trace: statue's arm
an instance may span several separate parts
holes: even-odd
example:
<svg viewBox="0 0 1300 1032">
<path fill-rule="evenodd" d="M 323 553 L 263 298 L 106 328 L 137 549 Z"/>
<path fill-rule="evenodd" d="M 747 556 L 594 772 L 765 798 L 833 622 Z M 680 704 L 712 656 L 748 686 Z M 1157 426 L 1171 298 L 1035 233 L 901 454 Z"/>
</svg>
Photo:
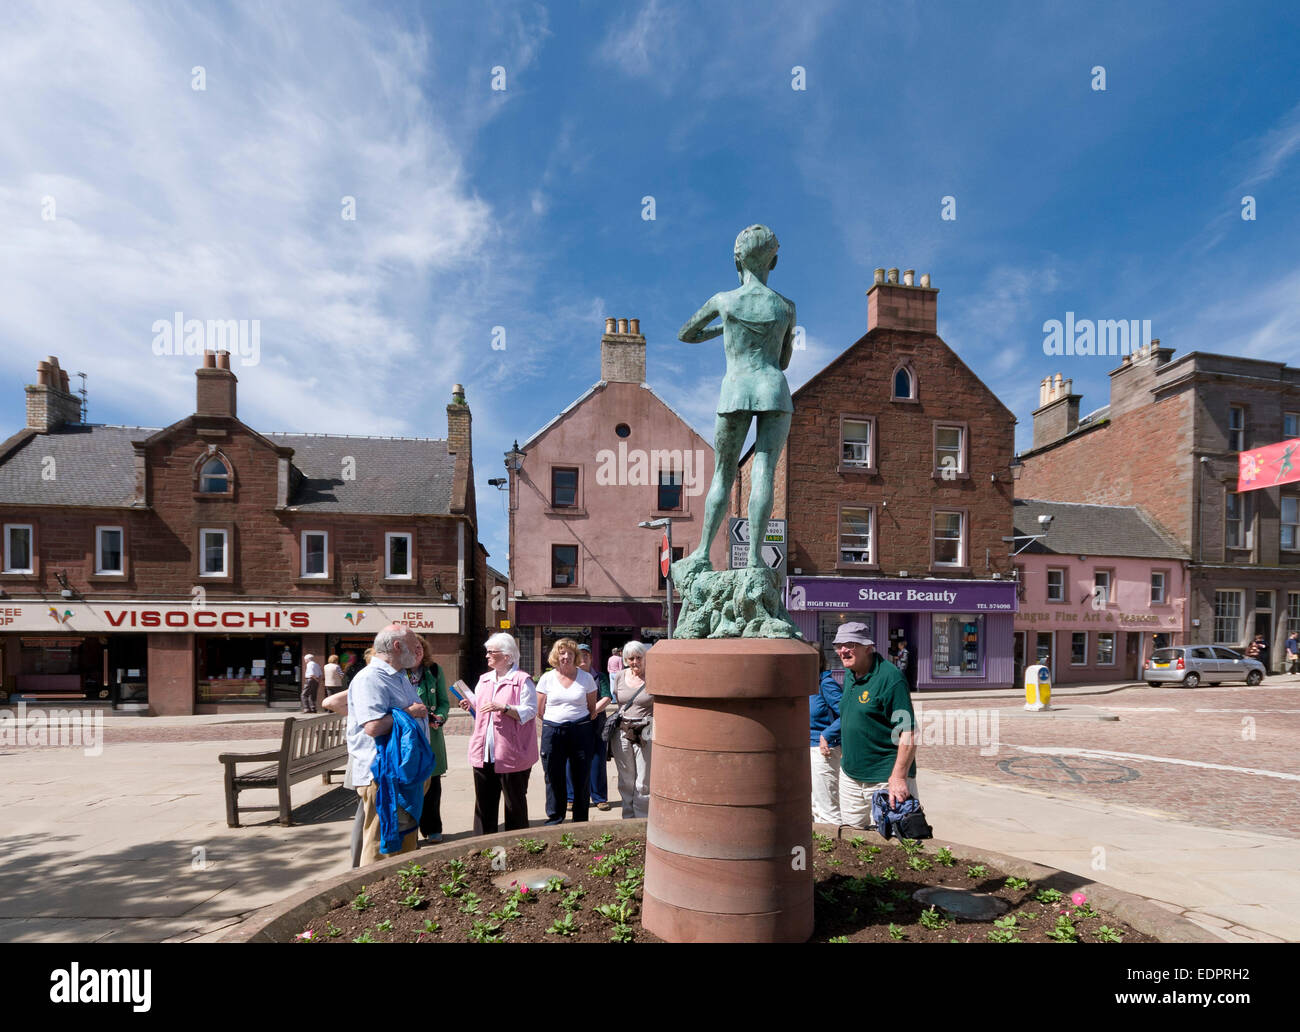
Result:
<svg viewBox="0 0 1300 1032">
<path fill-rule="evenodd" d="M 706 329 L 707 324 L 720 316 L 720 307 L 717 299 L 719 295 L 713 295 L 683 326 L 679 331 L 678 336 L 680 341 L 688 343 L 700 343 L 717 337 L 723 334 L 724 330 L 722 326 Z"/>
<path fill-rule="evenodd" d="M 790 302 L 790 319 L 783 342 L 779 362 L 779 366 L 782 371 L 787 369 L 792 359 L 793 347 L 793 335 L 796 323 L 795 308 L 794 302 Z"/>
</svg>

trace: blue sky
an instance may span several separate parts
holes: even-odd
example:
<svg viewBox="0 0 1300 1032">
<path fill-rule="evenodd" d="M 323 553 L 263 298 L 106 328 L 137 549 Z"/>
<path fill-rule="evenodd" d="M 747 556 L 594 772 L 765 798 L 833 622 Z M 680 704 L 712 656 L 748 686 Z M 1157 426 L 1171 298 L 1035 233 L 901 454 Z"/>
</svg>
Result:
<svg viewBox="0 0 1300 1032">
<path fill-rule="evenodd" d="M 1198 4 L 783 3 L 739 5 L 651 2 L 341 4 L 4 4 L 0 18 L 0 243 L 5 289 L 0 314 L 0 416 L 6 435 L 24 425 L 23 386 L 47 353 L 88 374 L 91 421 L 163 426 L 193 411 L 193 358 L 153 354 L 155 319 L 259 319 L 260 361 L 236 367 L 241 417 L 256 429 L 442 437 L 452 382 L 464 382 L 473 412 L 482 537 L 499 569 L 508 565 L 503 498 L 487 486 L 512 438 L 524 440 L 599 378 L 599 339 L 605 316 L 641 318 L 652 386 L 710 438 L 722 350 L 676 342 L 675 331 L 711 293 L 734 285 L 730 245 L 747 223 L 770 224 L 783 245 L 771 285 L 796 302 L 807 342 L 788 372 L 796 387 L 865 332 L 865 293 L 877 265 L 929 272 L 939 290 L 940 333 L 1019 417 L 1018 445 L 1027 447 L 1039 379 L 1057 371 L 1073 380 L 1086 412 L 1107 402 L 1108 358 L 1044 356 L 1042 323 L 1066 317 L 1144 320 L 1179 355 L 1196 349 L 1291 361 L 1300 339 L 1300 9 Z M 956 220 L 940 219 L 943 197 L 956 198 Z M 1255 197 L 1256 219 L 1241 219 L 1243 196 Z M 342 197 L 355 197 L 356 219 L 343 219 Z M 493 327 L 505 328 L 505 350 L 492 350 Z M 1105 68 L 1105 91 L 1093 90 L 1095 65 Z"/>
</svg>

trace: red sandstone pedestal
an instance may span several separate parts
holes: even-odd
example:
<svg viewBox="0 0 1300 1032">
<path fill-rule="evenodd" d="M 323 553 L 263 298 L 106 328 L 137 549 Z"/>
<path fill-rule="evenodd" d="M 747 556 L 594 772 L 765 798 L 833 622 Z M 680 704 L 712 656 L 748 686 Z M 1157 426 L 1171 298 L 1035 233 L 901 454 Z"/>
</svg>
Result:
<svg viewBox="0 0 1300 1032">
<path fill-rule="evenodd" d="M 662 640 L 647 654 L 647 680 L 654 697 L 654 723 L 643 916 L 643 927 L 666 941 L 756 942 L 803 942 L 814 930 L 808 699 L 818 684 L 818 654 L 812 645 L 792 639 Z"/>
</svg>

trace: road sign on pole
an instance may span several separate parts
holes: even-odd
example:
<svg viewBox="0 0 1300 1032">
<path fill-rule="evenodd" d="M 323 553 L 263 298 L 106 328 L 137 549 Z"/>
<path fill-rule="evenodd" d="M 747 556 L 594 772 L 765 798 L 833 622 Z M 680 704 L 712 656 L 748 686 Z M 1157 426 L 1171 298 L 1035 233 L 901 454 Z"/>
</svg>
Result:
<svg viewBox="0 0 1300 1032">
<path fill-rule="evenodd" d="M 666 579 L 669 575 L 672 556 L 670 542 L 666 532 L 661 540 L 661 547 L 660 568 L 662 574 Z"/>
<path fill-rule="evenodd" d="M 786 520 L 770 520 L 760 548 L 761 557 L 768 568 L 776 571 L 779 577 L 785 575 L 785 561 L 787 545 L 786 534 Z M 741 569 L 747 567 L 750 543 L 750 528 L 748 519 L 729 517 L 728 536 L 730 557 L 728 566 L 732 569 Z"/>
</svg>

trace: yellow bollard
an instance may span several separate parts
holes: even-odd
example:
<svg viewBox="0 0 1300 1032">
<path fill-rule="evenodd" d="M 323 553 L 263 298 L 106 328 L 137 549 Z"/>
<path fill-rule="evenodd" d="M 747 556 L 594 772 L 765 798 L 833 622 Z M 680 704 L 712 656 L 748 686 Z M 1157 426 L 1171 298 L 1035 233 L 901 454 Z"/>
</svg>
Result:
<svg viewBox="0 0 1300 1032">
<path fill-rule="evenodd" d="M 1051 685 L 1049 668 L 1044 665 L 1033 665 L 1026 668 L 1024 675 L 1025 695 L 1026 699 L 1025 710 L 1038 711 L 1050 708 Z"/>
</svg>

